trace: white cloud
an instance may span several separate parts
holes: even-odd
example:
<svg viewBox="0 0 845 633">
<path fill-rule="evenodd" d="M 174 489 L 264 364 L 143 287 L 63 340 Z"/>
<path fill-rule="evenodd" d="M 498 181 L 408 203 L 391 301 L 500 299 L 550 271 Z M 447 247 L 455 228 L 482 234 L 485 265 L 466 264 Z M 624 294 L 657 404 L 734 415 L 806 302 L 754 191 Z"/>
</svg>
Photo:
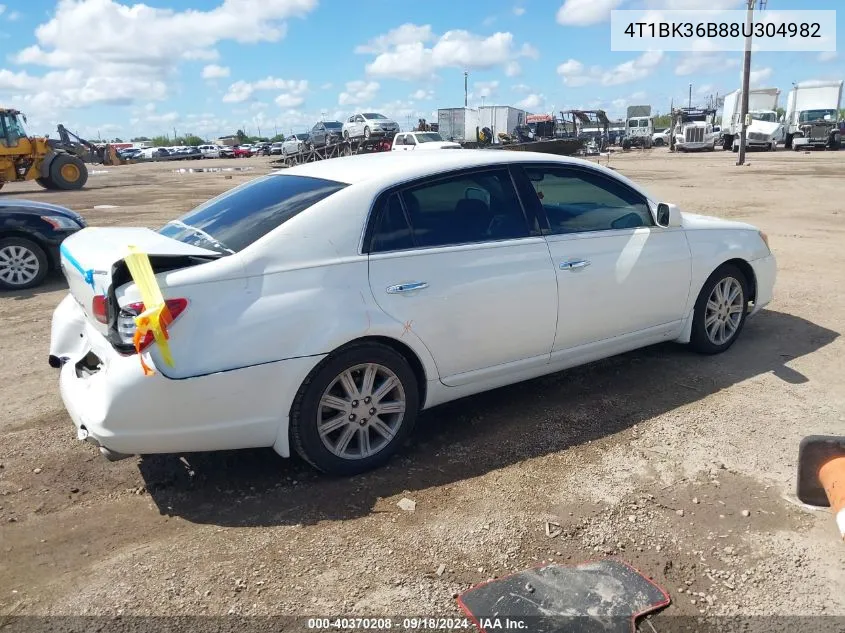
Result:
<svg viewBox="0 0 845 633">
<path fill-rule="evenodd" d="M 492 15 L 488 16 L 482 20 L 482 26 L 487 27 L 492 26 L 496 21 L 498 16 Z"/>
<path fill-rule="evenodd" d="M 738 59 L 721 55 L 691 54 L 682 56 L 675 69 L 676 76 L 684 76 L 696 74 L 715 74 L 720 73 L 727 68 L 735 67 L 739 65 Z"/>
<path fill-rule="evenodd" d="M 567 26 L 587 26 L 600 23 L 609 19 L 610 11 L 617 8 L 624 0 L 566 0 L 556 14 L 557 23 Z"/>
<path fill-rule="evenodd" d="M 541 108 L 545 103 L 545 97 L 541 94 L 532 93 L 516 103 L 516 107 L 529 111 L 533 111 Z"/>
<path fill-rule="evenodd" d="M 424 100 L 430 100 L 434 98 L 434 92 L 431 90 L 419 89 L 411 94 L 410 98 L 417 101 Z"/>
<path fill-rule="evenodd" d="M 515 6 L 512 11 L 515 16 L 521 16 L 525 14 L 525 8 L 521 6 Z"/>
<path fill-rule="evenodd" d="M 396 47 L 409 44 L 415 44 L 421 42 L 428 42 L 434 39 L 434 34 L 430 25 L 424 25 L 420 26 L 410 23 L 406 23 L 386 33 L 375 38 L 364 45 L 356 46 L 355 52 L 361 54 L 379 54 L 387 52 Z"/>
<path fill-rule="evenodd" d="M 512 61 L 507 63 L 504 70 L 506 77 L 515 77 L 521 75 L 522 71 L 521 65 L 516 61 Z"/>
<path fill-rule="evenodd" d="M 49 20 L 39 25 L 35 31 L 36 43 L 12 55 L 13 62 L 52 68 L 21 89 L 18 103 L 58 117 L 69 108 L 105 103 L 131 103 L 139 99 L 162 99 L 168 92 L 167 84 L 175 77 L 179 63 L 186 60 L 212 61 L 218 57 L 215 46 L 222 41 L 235 41 L 243 44 L 278 41 L 287 33 L 286 19 L 303 16 L 315 9 L 318 0 L 218 0 L 219 4 L 205 10 L 177 10 L 151 7 L 144 4 L 124 5 L 115 0 L 59 0 Z"/>
<path fill-rule="evenodd" d="M 565 84 L 574 87 L 578 87 L 596 83 L 606 86 L 620 85 L 641 80 L 651 75 L 665 57 L 662 51 L 646 51 L 638 57 L 618 65 L 610 69 L 604 69 L 599 66 L 594 66 L 587 68 L 578 60 L 570 59 L 558 66 L 557 72 L 562 78 Z"/>
<path fill-rule="evenodd" d="M 305 102 L 305 96 L 308 91 L 309 84 L 307 80 L 287 80 L 270 76 L 255 82 L 248 82 L 240 80 L 230 85 L 222 101 L 229 103 L 238 103 L 246 101 L 252 98 L 255 92 L 276 90 L 283 91 L 275 100 L 282 107 L 297 107 Z"/>
<path fill-rule="evenodd" d="M 328 83 L 325 83 L 320 86 L 320 90 L 329 90 L 333 88 L 333 84 L 330 82 L 326 82 Z"/>
<path fill-rule="evenodd" d="M 499 82 L 497 79 L 492 81 L 482 82 L 475 82 L 473 85 L 473 96 L 479 98 L 485 98 L 485 99 L 496 96 L 498 94 Z"/>
<path fill-rule="evenodd" d="M 773 73 L 773 69 L 769 67 L 758 69 L 753 69 L 750 73 L 750 86 L 758 86 L 765 81 L 770 78 Z"/>
<path fill-rule="evenodd" d="M 12 22 L 19 20 L 22 16 L 21 12 L 16 11 L 12 11 L 7 15 L 6 20 Z"/>
<path fill-rule="evenodd" d="M 824 63 L 830 62 L 836 60 L 838 56 L 837 52 L 833 51 L 827 51 L 821 52 L 818 56 L 818 61 Z"/>
<path fill-rule="evenodd" d="M 207 79 L 211 79 L 224 78 L 230 76 L 230 68 L 221 66 L 214 64 L 209 64 L 204 67 L 201 74 L 202 78 Z"/>
<path fill-rule="evenodd" d="M 474 34 L 464 30 L 451 30 L 437 37 L 428 25 L 405 24 L 355 49 L 359 53 L 377 54 L 372 62 L 366 65 L 367 74 L 376 77 L 389 77 L 408 80 L 419 80 L 433 77 L 437 70 L 445 68 L 476 69 L 489 69 L 503 66 L 512 73 L 518 72 L 517 67 L 508 65 L 520 57 L 536 58 L 539 54 L 533 46 L 526 44 L 517 50 L 512 33 L 498 32 L 486 37 Z"/>
<path fill-rule="evenodd" d="M 377 94 L 380 87 L 379 83 L 372 81 L 366 81 L 358 80 L 345 83 L 345 90 L 339 94 L 338 101 L 339 105 L 361 105 L 372 101 Z"/>
<path fill-rule="evenodd" d="M 525 84 L 517 84 L 512 86 L 512 91 L 519 93 L 529 93 L 531 90 L 530 86 L 529 86 Z"/>
</svg>

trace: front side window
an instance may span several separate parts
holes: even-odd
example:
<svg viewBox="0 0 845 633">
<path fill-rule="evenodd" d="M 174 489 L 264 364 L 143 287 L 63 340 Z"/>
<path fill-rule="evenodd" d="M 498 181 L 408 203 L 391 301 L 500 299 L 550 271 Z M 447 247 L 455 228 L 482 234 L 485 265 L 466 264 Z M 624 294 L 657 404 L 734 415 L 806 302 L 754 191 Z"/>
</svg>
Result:
<svg viewBox="0 0 845 633">
<path fill-rule="evenodd" d="M 434 132 L 427 132 L 415 135 L 416 139 L 419 143 L 436 142 L 443 142 L 444 140 L 442 136 L 438 133 Z"/>
<path fill-rule="evenodd" d="M 268 175 L 241 185 L 201 205 L 180 218 L 165 225 L 159 232 L 166 236 L 180 241 L 226 254 L 238 252 L 285 222 L 316 203 L 348 186 L 344 183 L 302 176 Z"/>
<path fill-rule="evenodd" d="M 529 236 L 529 230 L 509 174 L 505 168 L 456 176 L 409 188 L 401 193 L 403 209 L 410 226 L 414 246 L 418 248 L 446 246 L 522 238 Z"/>
<path fill-rule="evenodd" d="M 555 167 L 537 167 L 531 166 L 524 169 L 547 216 L 552 234 L 561 234 L 624 229 L 652 226 L 653 220 L 646 200 L 634 191 L 609 177 L 583 169 L 571 169 Z"/>
</svg>

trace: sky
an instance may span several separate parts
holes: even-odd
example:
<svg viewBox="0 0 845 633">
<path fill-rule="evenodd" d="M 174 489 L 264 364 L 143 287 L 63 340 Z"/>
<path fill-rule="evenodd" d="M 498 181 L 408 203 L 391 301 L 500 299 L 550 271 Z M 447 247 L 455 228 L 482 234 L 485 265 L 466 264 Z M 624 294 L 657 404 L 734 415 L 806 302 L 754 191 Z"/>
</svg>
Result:
<svg viewBox="0 0 845 633">
<path fill-rule="evenodd" d="M 668 112 L 671 103 L 685 102 L 692 82 L 694 104 L 703 105 L 708 96 L 738 89 L 743 53 L 611 52 L 608 15 L 611 9 L 744 8 L 743 0 L 433 0 L 422 3 L 405 0 L 205 0 L 148 0 L 134 5 L 130 0 L 0 0 L 0 104 L 27 113 L 29 134 L 53 134 L 59 122 L 88 139 L 192 133 L 209 139 L 240 130 L 265 136 L 305 131 L 321 118 L 342 120 L 354 112 L 379 111 L 410 128 L 420 118 L 436 121 L 436 109 L 464 105 L 464 72 L 468 72 L 470 105 L 513 105 L 538 114 L 576 108 L 604 109 L 613 117 L 623 116 L 627 104 L 650 104 L 656 112 Z M 782 89 L 781 105 L 793 81 L 845 79 L 844 52 L 754 53 L 752 84 Z M 842 0 L 768 0 L 770 9 L 836 9 Z M 836 32 L 845 34 L 845 7 L 839 7 Z"/>
</svg>

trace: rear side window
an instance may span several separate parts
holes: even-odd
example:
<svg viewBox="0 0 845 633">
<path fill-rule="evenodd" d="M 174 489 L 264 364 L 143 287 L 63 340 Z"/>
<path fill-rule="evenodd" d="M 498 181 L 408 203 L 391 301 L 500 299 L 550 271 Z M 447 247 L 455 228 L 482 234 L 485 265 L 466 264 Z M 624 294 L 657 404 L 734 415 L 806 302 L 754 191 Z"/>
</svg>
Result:
<svg viewBox="0 0 845 633">
<path fill-rule="evenodd" d="M 159 232 L 168 237 L 190 244 L 224 253 L 236 253 L 316 203 L 348 186 L 344 183 L 302 176 L 270 175 L 252 181 L 231 190 L 201 205 L 180 218 L 165 225 Z"/>
<path fill-rule="evenodd" d="M 412 248 L 437 247 L 525 238 L 530 235 L 527 222 L 507 169 L 499 169 L 482 172 L 464 174 L 413 187 L 385 199 L 377 213 L 373 234 L 372 252 L 384 252 Z"/>
</svg>

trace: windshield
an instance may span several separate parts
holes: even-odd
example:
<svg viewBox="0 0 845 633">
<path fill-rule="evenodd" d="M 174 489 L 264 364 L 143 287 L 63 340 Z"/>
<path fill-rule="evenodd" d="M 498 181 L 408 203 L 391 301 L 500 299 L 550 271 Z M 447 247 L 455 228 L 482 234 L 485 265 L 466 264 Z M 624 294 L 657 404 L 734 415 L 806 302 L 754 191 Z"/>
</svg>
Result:
<svg viewBox="0 0 845 633">
<path fill-rule="evenodd" d="M 444 140 L 442 136 L 438 133 L 429 132 L 427 133 L 417 133 L 415 136 L 419 143 L 434 142 L 443 142 Z"/>
<path fill-rule="evenodd" d="M 777 114 L 774 112 L 763 112 L 759 113 L 752 113 L 752 119 L 755 120 L 769 122 L 777 122 Z"/>
<path fill-rule="evenodd" d="M 268 175 L 241 185 L 201 205 L 180 218 L 169 223 L 160 229 L 161 234 L 179 241 L 227 254 L 238 252 L 314 204 L 348 186 L 344 183 L 302 176 Z"/>
<path fill-rule="evenodd" d="M 340 129 L 342 128 L 342 124 L 340 122 L 332 121 L 330 122 L 324 122 L 325 127 L 331 129 Z"/>
<path fill-rule="evenodd" d="M 802 111 L 800 115 L 800 122 L 820 121 L 825 120 L 825 117 L 830 117 L 831 120 L 836 120 L 836 111 L 831 109 L 821 109 L 817 110 Z"/>
<path fill-rule="evenodd" d="M 384 120 L 388 118 L 384 116 L 384 115 L 376 113 L 364 113 L 362 116 L 367 119 L 371 120 L 375 119 L 379 119 Z"/>
</svg>

